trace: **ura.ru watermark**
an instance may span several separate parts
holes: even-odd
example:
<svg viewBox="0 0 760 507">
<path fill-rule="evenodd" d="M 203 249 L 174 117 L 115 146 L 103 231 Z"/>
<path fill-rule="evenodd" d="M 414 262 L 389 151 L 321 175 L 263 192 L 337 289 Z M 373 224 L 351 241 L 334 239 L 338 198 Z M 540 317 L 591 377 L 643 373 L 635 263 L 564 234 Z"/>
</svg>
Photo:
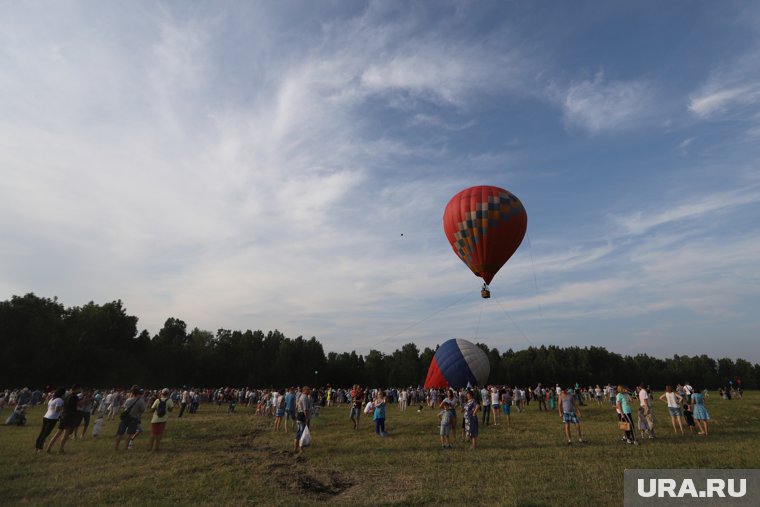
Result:
<svg viewBox="0 0 760 507">
<path fill-rule="evenodd" d="M 757 505 L 760 492 L 760 470 L 744 469 L 631 469 L 624 472 L 624 503 L 626 507 L 642 506 L 689 505 L 742 506 Z"/>
</svg>

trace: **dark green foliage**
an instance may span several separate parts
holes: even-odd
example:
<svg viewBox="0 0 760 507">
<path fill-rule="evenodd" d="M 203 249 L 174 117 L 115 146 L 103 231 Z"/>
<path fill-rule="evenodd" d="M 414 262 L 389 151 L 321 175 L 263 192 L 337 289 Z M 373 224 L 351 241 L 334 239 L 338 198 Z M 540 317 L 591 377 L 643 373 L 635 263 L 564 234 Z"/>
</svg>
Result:
<svg viewBox="0 0 760 507">
<path fill-rule="evenodd" d="M 220 329 L 215 333 L 195 328 L 188 332 L 186 322 L 176 318 L 167 319 L 162 329 L 152 338 L 147 331 L 137 332 L 137 317 L 128 315 L 120 300 L 100 305 L 91 302 L 81 307 L 65 308 L 58 301 L 27 294 L 0 303 L 0 387 L 60 385 L 77 383 L 94 386 L 123 386 L 134 383 L 154 387 L 186 385 L 205 386 L 267 387 L 305 384 L 347 386 L 357 383 L 372 386 L 415 386 L 423 384 L 434 350 L 426 347 L 421 353 L 415 344 L 409 342 L 389 355 L 373 349 L 365 356 L 352 352 L 330 352 L 326 356 L 322 344 L 315 338 L 288 338 L 278 331 L 235 331 Z M 643 382 L 659 390 L 665 385 L 688 381 L 699 387 L 714 388 L 740 378 L 746 389 L 760 387 L 760 365 L 726 358 L 717 361 L 706 356 L 674 356 L 668 359 L 658 359 L 645 354 L 622 356 L 600 347 L 532 347 L 519 351 L 508 350 L 503 353 L 484 344 L 478 344 L 488 356 L 491 366 L 490 383 L 515 385 L 554 385 L 624 383 L 630 385 Z"/>
</svg>

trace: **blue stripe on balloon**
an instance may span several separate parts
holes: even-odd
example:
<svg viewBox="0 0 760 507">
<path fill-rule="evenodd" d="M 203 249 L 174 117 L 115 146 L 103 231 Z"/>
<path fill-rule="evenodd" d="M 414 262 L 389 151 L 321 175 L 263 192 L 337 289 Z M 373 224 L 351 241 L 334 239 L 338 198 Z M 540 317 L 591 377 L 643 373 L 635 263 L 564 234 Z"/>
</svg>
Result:
<svg viewBox="0 0 760 507">
<path fill-rule="evenodd" d="M 443 343 L 436 352 L 434 357 L 440 370 L 450 386 L 455 388 L 466 387 L 468 383 L 474 386 L 477 382 L 459 347 L 456 339 L 452 339 Z"/>
</svg>

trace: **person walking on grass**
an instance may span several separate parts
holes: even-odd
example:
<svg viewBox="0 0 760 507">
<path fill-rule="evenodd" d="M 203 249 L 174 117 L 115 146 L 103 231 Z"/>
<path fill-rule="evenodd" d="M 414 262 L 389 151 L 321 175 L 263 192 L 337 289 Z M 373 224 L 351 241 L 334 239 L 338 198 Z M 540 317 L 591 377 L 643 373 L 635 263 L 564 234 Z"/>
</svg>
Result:
<svg viewBox="0 0 760 507">
<path fill-rule="evenodd" d="M 169 388 L 164 388 L 157 399 L 151 404 L 152 417 L 151 422 L 149 446 L 148 451 L 159 451 L 160 443 L 165 430 L 165 427 L 169 417 L 169 413 L 174 409 L 174 404 L 169 395 Z"/>
<path fill-rule="evenodd" d="M 537 386 L 534 390 L 534 394 L 537 400 L 539 407 L 539 411 L 548 411 L 546 403 L 546 391 L 539 382 Z"/>
<path fill-rule="evenodd" d="M 378 390 L 374 405 L 374 410 L 373 417 L 376 427 L 376 434 L 382 437 L 386 437 L 385 426 L 386 411 L 385 408 L 385 397 L 382 390 Z"/>
<path fill-rule="evenodd" d="M 127 450 L 133 449 L 133 441 L 141 431 L 140 426 L 140 422 L 142 415 L 146 409 L 145 401 L 143 397 L 143 390 L 137 386 L 133 386 L 131 390 L 131 396 L 124 404 L 123 410 L 120 416 L 120 420 L 115 439 L 115 450 L 119 451 L 120 442 L 125 433 L 128 437 Z"/>
<path fill-rule="evenodd" d="M 45 441 L 55 427 L 63 411 L 64 405 L 64 401 L 63 397 L 65 393 L 65 388 L 58 388 L 48 403 L 48 408 L 43 417 L 42 427 L 36 442 L 36 453 L 41 453 L 43 449 Z"/>
<path fill-rule="evenodd" d="M 576 404 L 575 399 L 572 393 L 563 388 L 560 393 L 558 411 L 563 421 L 564 427 L 564 431 L 568 445 L 572 445 L 569 426 L 572 422 L 576 427 L 577 433 L 579 443 L 583 443 L 580 420 L 580 411 Z"/>
<path fill-rule="evenodd" d="M 682 420 L 681 403 L 684 399 L 678 393 L 673 390 L 672 386 L 668 385 L 666 387 L 666 392 L 659 397 L 660 400 L 666 402 L 674 431 L 677 435 L 676 423 L 677 421 L 680 432 L 683 436 L 684 432 Z"/>
<path fill-rule="evenodd" d="M 296 399 L 296 418 L 297 428 L 293 445 L 293 451 L 300 454 L 304 451 L 300 445 L 300 441 L 305 429 L 309 427 L 313 410 L 313 406 L 311 398 L 311 390 L 308 386 L 304 386 L 301 390 Z"/>
<path fill-rule="evenodd" d="M 64 453 L 64 448 L 66 443 L 79 423 L 79 406 L 81 389 L 78 385 L 74 385 L 69 393 L 64 400 L 64 405 L 62 415 L 59 420 L 59 428 L 47 446 L 47 452 L 50 453 L 53 446 L 58 439 L 61 438 L 59 453 Z"/>
<path fill-rule="evenodd" d="M 479 410 L 479 406 L 475 398 L 472 390 L 468 389 L 465 396 L 465 403 L 463 404 L 464 424 L 464 433 L 466 438 L 471 441 L 470 449 L 475 449 L 478 435 L 478 421 L 477 414 Z"/>
<path fill-rule="evenodd" d="M 94 392 L 91 388 L 84 391 L 83 396 L 80 400 L 78 408 L 78 417 L 79 423 L 75 429 L 73 435 L 75 439 L 79 438 L 83 440 L 85 439 L 85 435 L 89 427 L 91 415 L 94 407 Z M 82 426 L 81 435 L 79 435 L 79 426 Z"/>
</svg>

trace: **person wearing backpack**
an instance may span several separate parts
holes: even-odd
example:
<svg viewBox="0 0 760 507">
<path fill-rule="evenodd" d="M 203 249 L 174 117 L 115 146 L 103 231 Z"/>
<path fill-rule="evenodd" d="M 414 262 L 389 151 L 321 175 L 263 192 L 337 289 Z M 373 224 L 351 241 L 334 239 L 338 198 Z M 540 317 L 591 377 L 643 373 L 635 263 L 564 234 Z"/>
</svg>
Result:
<svg viewBox="0 0 760 507">
<path fill-rule="evenodd" d="M 149 445 L 149 451 L 158 451 L 161 439 L 164 433 L 166 423 L 169 417 L 169 412 L 173 410 L 174 404 L 169 395 L 170 393 L 168 388 L 164 388 L 157 399 L 153 403 L 151 407 L 153 414 L 151 421 L 151 427 Z"/>
</svg>

